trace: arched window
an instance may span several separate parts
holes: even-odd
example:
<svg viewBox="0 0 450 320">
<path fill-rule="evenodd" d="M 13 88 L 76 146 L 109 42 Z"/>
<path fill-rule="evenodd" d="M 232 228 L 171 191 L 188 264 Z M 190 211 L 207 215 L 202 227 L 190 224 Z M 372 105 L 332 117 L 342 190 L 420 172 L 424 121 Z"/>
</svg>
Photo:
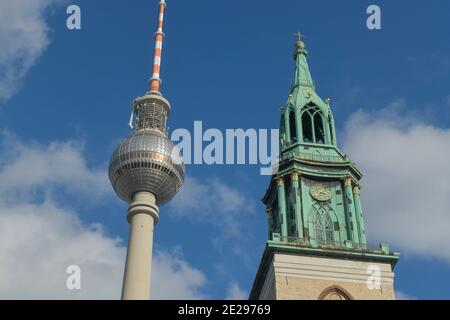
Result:
<svg viewBox="0 0 450 320">
<path fill-rule="evenodd" d="M 318 300 L 352 300 L 354 299 L 350 293 L 342 287 L 334 285 L 327 288 L 319 295 Z"/>
<path fill-rule="evenodd" d="M 280 135 L 281 145 L 282 147 L 286 146 L 286 138 L 287 140 L 286 134 L 285 121 L 283 116 L 280 123 Z"/>
<path fill-rule="evenodd" d="M 324 144 L 325 142 L 324 138 L 325 136 L 324 131 L 323 120 L 322 116 L 320 112 L 316 112 L 314 116 L 314 120 L 315 138 L 315 142 L 319 144 Z"/>
<path fill-rule="evenodd" d="M 289 122 L 291 139 L 291 143 L 293 143 L 297 142 L 297 129 L 295 116 L 295 112 L 292 110 L 291 109 L 289 116 Z"/>
<path fill-rule="evenodd" d="M 314 230 L 314 238 L 317 243 L 323 243 L 334 242 L 334 224 L 331 218 L 328 207 L 320 204 L 316 204 L 313 208 L 313 217 L 312 221 Z"/>
<path fill-rule="evenodd" d="M 302 123 L 303 137 L 303 141 L 309 143 L 325 144 L 325 138 L 324 121 L 321 110 L 317 106 L 313 105 L 306 105 L 302 110 Z"/>
<path fill-rule="evenodd" d="M 308 112 L 304 112 L 302 116 L 302 123 L 303 137 L 303 141 L 308 143 L 312 143 L 314 142 L 313 138 L 312 123 L 311 114 Z"/>
<path fill-rule="evenodd" d="M 334 138 L 333 133 L 332 120 L 331 116 L 329 116 L 328 121 L 329 127 L 329 131 L 331 136 L 330 137 L 330 143 L 333 144 L 334 144 Z"/>
<path fill-rule="evenodd" d="M 278 210 L 278 203 L 276 200 L 272 208 L 273 212 L 272 210 L 273 218 L 272 218 L 273 223 L 272 228 L 274 232 L 277 230 L 279 230 L 280 224 L 280 216 Z"/>
</svg>

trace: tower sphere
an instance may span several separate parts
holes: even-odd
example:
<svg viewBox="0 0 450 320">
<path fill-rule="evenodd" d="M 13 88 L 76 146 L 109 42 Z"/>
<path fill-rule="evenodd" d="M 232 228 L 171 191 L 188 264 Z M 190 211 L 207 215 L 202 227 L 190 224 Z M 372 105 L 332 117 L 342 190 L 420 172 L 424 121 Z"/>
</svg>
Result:
<svg viewBox="0 0 450 320">
<path fill-rule="evenodd" d="M 109 174 L 110 181 L 117 195 L 126 202 L 131 203 L 134 194 L 141 191 L 149 192 L 155 195 L 157 205 L 159 206 L 169 201 L 179 191 L 184 180 L 184 165 L 180 156 L 179 151 L 165 135 L 167 114 L 170 109 L 167 100 L 157 94 L 148 94 L 135 101 L 134 111 L 137 115 L 137 126 L 133 134 L 124 140 L 115 150 L 110 161 Z"/>
</svg>

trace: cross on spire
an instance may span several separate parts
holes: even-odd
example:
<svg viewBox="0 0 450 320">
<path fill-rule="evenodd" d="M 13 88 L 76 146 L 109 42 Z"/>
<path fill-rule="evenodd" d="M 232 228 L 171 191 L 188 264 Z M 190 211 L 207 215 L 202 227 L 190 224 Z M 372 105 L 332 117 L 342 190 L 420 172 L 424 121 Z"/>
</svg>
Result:
<svg viewBox="0 0 450 320">
<path fill-rule="evenodd" d="M 293 33 L 295 34 L 293 35 L 297 37 L 299 42 L 303 39 L 301 38 L 304 38 L 304 35 L 299 32 L 295 32 L 297 33 Z"/>
</svg>

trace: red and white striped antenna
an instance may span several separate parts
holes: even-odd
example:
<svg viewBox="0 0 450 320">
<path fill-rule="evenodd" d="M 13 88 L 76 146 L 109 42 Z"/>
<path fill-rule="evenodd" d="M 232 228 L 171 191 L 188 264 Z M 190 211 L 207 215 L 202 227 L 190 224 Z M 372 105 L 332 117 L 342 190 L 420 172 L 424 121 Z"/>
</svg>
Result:
<svg viewBox="0 0 450 320">
<path fill-rule="evenodd" d="M 158 27 L 157 31 L 155 35 L 155 44 L 154 57 L 153 72 L 152 77 L 150 81 L 150 92 L 155 93 L 160 93 L 161 82 L 160 75 L 161 65 L 162 49 L 164 37 L 163 29 L 164 15 L 166 4 L 165 0 L 161 0 L 159 4 L 159 12 Z"/>
</svg>

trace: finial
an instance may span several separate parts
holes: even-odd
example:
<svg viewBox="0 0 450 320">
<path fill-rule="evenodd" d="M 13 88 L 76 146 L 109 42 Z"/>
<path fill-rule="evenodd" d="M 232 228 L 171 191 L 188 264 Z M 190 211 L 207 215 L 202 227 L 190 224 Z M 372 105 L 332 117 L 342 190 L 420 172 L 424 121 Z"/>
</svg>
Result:
<svg viewBox="0 0 450 320">
<path fill-rule="evenodd" d="M 294 37 L 295 35 L 298 39 L 298 42 L 301 42 L 304 37 L 300 32 L 296 32 L 295 34 L 294 32 Z"/>
<path fill-rule="evenodd" d="M 302 40 L 303 37 L 304 39 L 304 35 L 299 32 L 297 32 L 293 35 L 297 37 L 297 41 L 295 45 L 294 58 L 296 58 L 299 53 L 303 53 L 307 56 L 307 52 L 305 48 L 305 44 Z"/>
</svg>

